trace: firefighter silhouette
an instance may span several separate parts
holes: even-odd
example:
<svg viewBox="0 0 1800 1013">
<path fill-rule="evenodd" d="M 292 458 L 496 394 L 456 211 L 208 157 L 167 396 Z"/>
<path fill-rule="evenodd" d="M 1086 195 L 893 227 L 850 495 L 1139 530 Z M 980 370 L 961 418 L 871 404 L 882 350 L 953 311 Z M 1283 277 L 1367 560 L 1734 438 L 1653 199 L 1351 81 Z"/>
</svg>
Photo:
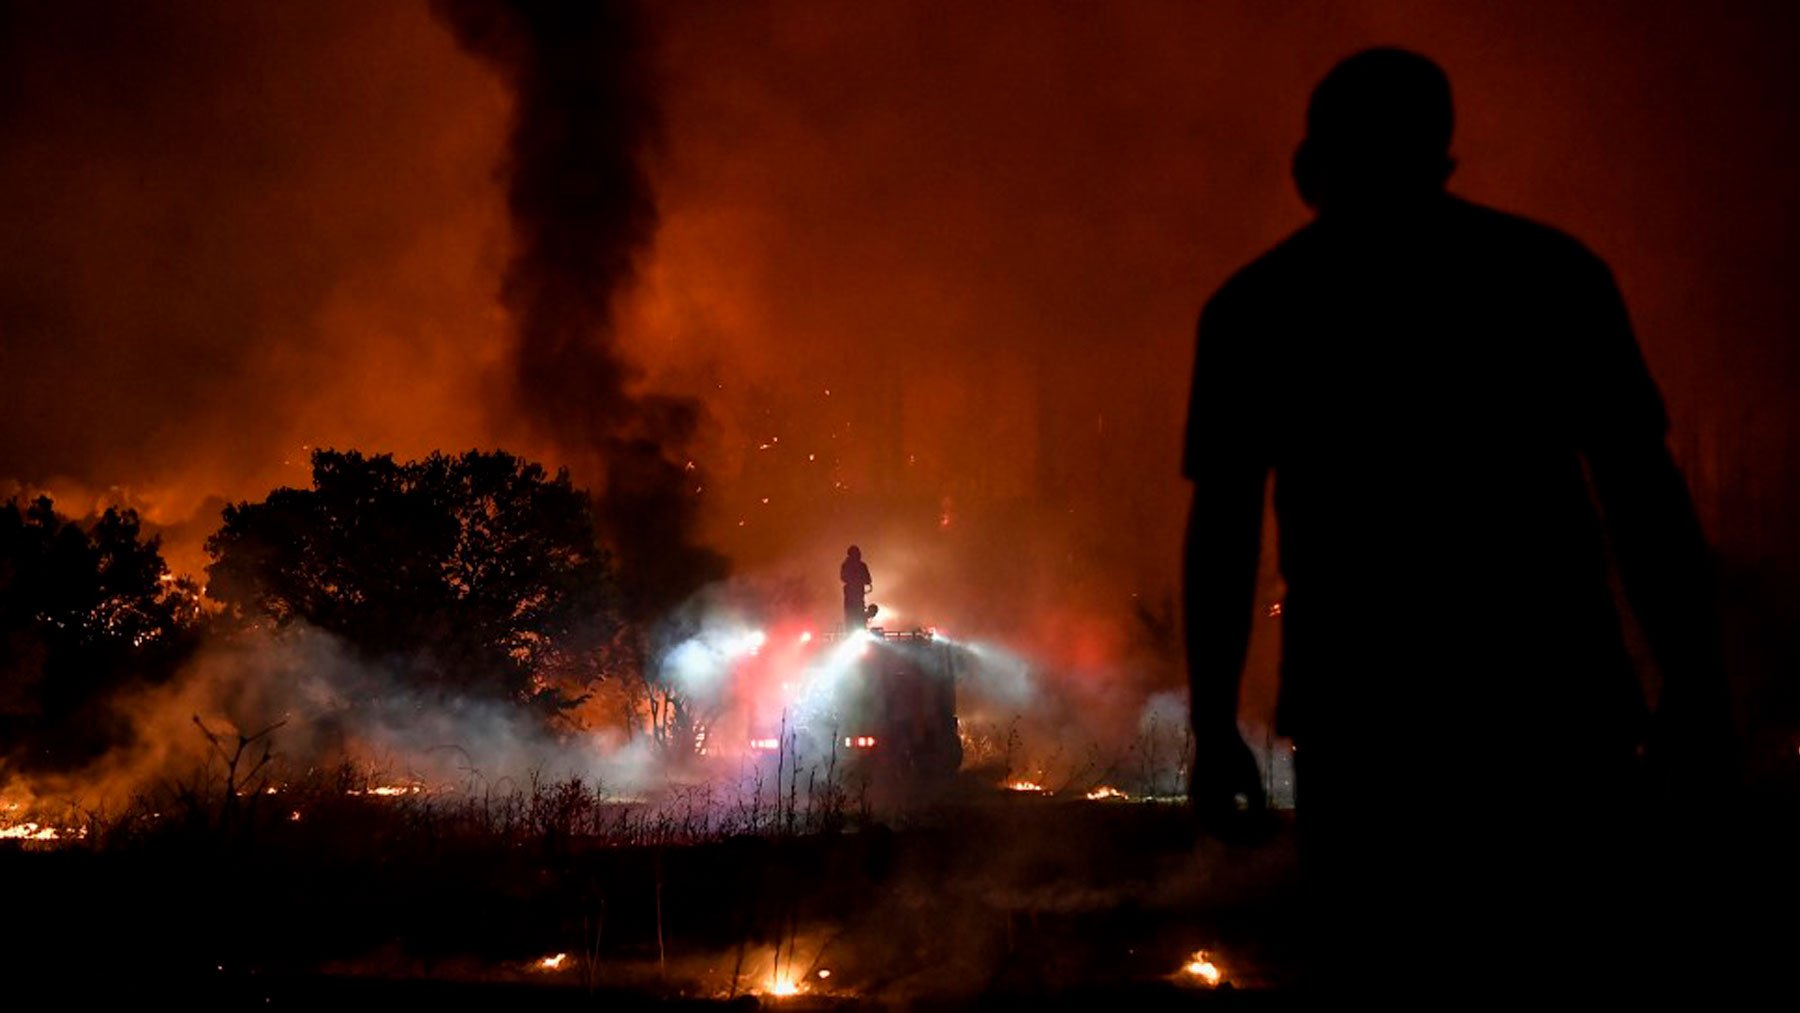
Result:
<svg viewBox="0 0 1800 1013">
<path fill-rule="evenodd" d="M 874 610 L 865 604 L 865 596 L 872 588 L 871 576 L 867 565 L 862 559 L 860 549 L 853 545 L 848 548 L 846 557 L 840 567 L 840 578 L 844 586 L 843 593 L 845 624 L 847 629 L 864 629 Z"/>
</svg>

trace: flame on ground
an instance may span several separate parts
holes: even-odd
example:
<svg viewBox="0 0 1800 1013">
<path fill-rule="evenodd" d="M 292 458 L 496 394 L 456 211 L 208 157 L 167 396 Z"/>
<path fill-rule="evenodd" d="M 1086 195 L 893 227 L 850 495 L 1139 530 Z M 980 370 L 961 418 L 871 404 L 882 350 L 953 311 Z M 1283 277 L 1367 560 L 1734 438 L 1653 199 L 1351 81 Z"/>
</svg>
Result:
<svg viewBox="0 0 1800 1013">
<path fill-rule="evenodd" d="M 1195 952 L 1183 967 L 1183 974 L 1194 981 L 1210 987 L 1218 985 L 1223 977 L 1221 969 L 1209 958 L 1207 951 L 1201 950 Z"/>
<path fill-rule="evenodd" d="M 802 990 L 801 983 L 789 975 L 777 975 L 771 977 L 764 989 L 764 994 L 775 997 L 787 997 L 798 995 Z"/>
<path fill-rule="evenodd" d="M 1039 783 L 1027 780 L 1014 780 L 1006 783 L 1004 787 L 1009 790 L 1018 792 L 1048 794 L 1047 789 Z"/>
<path fill-rule="evenodd" d="M 54 823 L 42 812 L 22 802 L 0 799 L 0 840 L 15 840 L 29 842 L 50 842 L 63 843 L 87 838 L 88 827 L 79 823 L 71 823 L 66 819 Z"/>
<path fill-rule="evenodd" d="M 419 784 L 409 785 L 384 785 L 372 787 L 365 791 L 353 789 L 348 790 L 344 793 L 351 796 L 371 795 L 386 797 L 421 794 L 425 791 L 424 786 Z"/>
<path fill-rule="evenodd" d="M 1110 786 L 1099 786 L 1085 795 L 1088 800 L 1120 799 L 1129 799 L 1129 794 Z"/>
<path fill-rule="evenodd" d="M 561 969 L 567 960 L 567 954 L 563 952 L 558 953 L 540 958 L 534 966 L 537 970 L 546 971 L 553 971 Z"/>
<path fill-rule="evenodd" d="M 59 839 L 59 833 L 55 827 L 28 821 L 19 823 L 0 826 L 0 839 L 18 839 L 32 841 L 53 841 Z"/>
</svg>

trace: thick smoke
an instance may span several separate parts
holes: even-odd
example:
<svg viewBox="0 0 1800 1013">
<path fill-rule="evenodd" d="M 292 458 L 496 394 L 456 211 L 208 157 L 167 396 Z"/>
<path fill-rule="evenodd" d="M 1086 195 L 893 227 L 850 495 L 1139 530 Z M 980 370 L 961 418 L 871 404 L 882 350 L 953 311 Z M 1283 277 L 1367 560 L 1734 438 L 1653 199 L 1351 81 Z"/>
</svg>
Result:
<svg viewBox="0 0 1800 1013">
<path fill-rule="evenodd" d="M 49 815 L 83 811 L 115 813 L 135 799 L 155 797 L 172 785 L 217 785 L 238 736 L 252 740 L 239 772 L 248 770 L 266 747 L 272 760 L 260 773 L 274 786 L 342 777 L 345 787 L 376 787 L 422 792 L 512 790 L 527 776 L 551 780 L 580 778 L 615 794 L 633 793 L 662 784 L 650 743 L 608 729 L 579 737 L 552 736 L 528 713 L 495 699 L 448 699 L 422 690 L 328 634 L 299 622 L 283 630 L 253 629 L 207 641 L 176 678 L 162 685 L 142 685 L 118 695 L 109 703 L 132 728 L 129 737 L 82 769 L 18 779 L 0 775 L 0 796 Z"/>
<path fill-rule="evenodd" d="M 684 449 L 694 434 L 700 408 L 694 400 L 639 393 L 639 372 L 619 347 L 617 304 L 631 287 L 655 234 L 658 216 L 645 158 L 660 129 L 647 28 L 634 4 L 614 1 L 576 4 L 522 0 L 437 0 L 432 7 L 466 49 L 498 69 L 512 90 L 515 102 L 503 175 L 514 237 L 514 252 L 504 272 L 502 298 L 518 330 L 513 356 L 514 397 L 522 414 L 554 443 L 591 462 L 606 484 L 599 507 L 639 620 L 660 618 L 706 582 L 723 574 L 723 558 L 693 542 L 698 486 Z"/>
</svg>

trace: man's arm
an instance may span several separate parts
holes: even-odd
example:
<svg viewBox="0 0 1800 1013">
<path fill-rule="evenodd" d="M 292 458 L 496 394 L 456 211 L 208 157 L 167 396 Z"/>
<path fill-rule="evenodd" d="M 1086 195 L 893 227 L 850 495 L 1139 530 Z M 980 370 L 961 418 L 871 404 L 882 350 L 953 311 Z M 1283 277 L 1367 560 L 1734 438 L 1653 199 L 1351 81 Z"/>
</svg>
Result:
<svg viewBox="0 0 1800 1013">
<path fill-rule="evenodd" d="M 1184 605 L 1193 719 L 1197 736 L 1237 736 L 1237 715 L 1242 675 L 1248 651 L 1253 617 L 1263 509 L 1264 474 L 1239 461 L 1196 476 L 1188 523 L 1184 567 Z"/>
<path fill-rule="evenodd" d="M 1579 374 L 1588 386 L 1578 391 L 1581 447 L 1627 601 L 1645 637 L 1663 682 L 1648 748 L 1662 772 L 1678 779 L 1720 777 L 1731 767 L 1731 720 L 1710 554 L 1685 481 L 1666 446 L 1667 419 L 1659 393 L 1644 364 L 1617 287 L 1603 265 L 1597 265 L 1587 333 L 1576 336 L 1588 352 Z"/>
<path fill-rule="evenodd" d="M 1259 809 L 1263 802 L 1260 772 L 1237 727 L 1240 687 L 1251 635 L 1268 458 L 1256 420 L 1253 391 L 1256 378 L 1227 302 L 1216 296 L 1200 319 L 1182 472 L 1194 484 L 1184 556 L 1184 614 L 1195 752 L 1190 788 L 1191 801 L 1203 818 L 1218 818 L 1236 811 L 1241 801 Z"/>
</svg>

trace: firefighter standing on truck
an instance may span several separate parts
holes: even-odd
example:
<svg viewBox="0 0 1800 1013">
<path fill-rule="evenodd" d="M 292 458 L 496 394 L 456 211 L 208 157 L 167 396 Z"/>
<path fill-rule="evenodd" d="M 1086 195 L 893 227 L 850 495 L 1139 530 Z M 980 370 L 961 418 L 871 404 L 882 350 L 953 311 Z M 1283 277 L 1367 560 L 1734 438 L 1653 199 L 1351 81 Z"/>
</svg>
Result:
<svg viewBox="0 0 1800 1013">
<path fill-rule="evenodd" d="M 846 557 L 840 568 L 840 577 L 843 583 L 845 627 L 852 630 L 866 628 L 868 615 L 865 605 L 865 594 L 873 589 L 869 568 L 861 557 L 860 549 L 853 545 L 848 548 Z"/>
</svg>

